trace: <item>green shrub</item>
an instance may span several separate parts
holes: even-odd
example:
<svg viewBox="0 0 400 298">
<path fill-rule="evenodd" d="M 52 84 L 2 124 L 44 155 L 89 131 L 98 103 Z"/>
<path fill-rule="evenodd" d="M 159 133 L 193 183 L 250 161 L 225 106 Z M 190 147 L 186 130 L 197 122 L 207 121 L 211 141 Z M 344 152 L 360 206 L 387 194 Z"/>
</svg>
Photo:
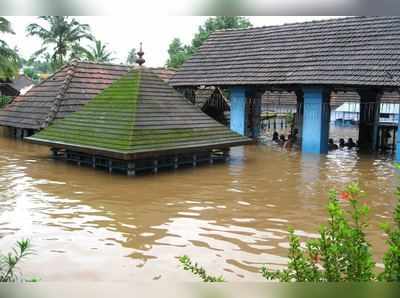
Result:
<svg viewBox="0 0 400 298">
<path fill-rule="evenodd" d="M 25 258 L 32 253 L 30 241 L 27 239 L 23 239 L 25 240 L 17 241 L 16 246 L 12 250 L 12 251 L 5 255 L 0 255 L 0 282 L 12 282 L 25 281 L 22 276 L 18 270 L 17 265 Z M 33 279 L 30 281 L 37 281 L 37 279 Z"/>
<path fill-rule="evenodd" d="M 382 228 L 388 237 L 387 243 L 389 247 L 383 258 L 384 267 L 384 271 L 379 275 L 379 280 L 383 281 L 394 282 L 400 282 L 400 188 L 397 188 L 397 193 L 398 202 L 394 212 L 394 222 L 392 225 L 388 224 L 383 224 Z"/>
<path fill-rule="evenodd" d="M 191 260 L 188 256 L 184 255 L 184 256 L 179 257 L 179 262 L 183 265 L 183 269 L 186 270 L 190 271 L 195 275 L 199 276 L 203 282 L 224 282 L 224 280 L 222 276 L 217 277 L 213 276 L 207 274 L 204 268 L 200 267 L 197 263 L 193 264 Z"/>
</svg>

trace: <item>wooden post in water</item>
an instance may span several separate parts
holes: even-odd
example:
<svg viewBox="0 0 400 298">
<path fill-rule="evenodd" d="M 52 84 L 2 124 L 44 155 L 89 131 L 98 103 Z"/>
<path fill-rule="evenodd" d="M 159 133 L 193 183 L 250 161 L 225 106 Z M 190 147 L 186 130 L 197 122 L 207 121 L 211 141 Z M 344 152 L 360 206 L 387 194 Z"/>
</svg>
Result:
<svg viewBox="0 0 400 298">
<path fill-rule="evenodd" d="M 154 160 L 153 163 L 153 172 L 156 174 L 158 171 L 158 160 Z"/>
<path fill-rule="evenodd" d="M 96 157 L 94 156 L 92 156 L 92 167 L 95 168 L 96 168 Z"/>
<path fill-rule="evenodd" d="M 214 163 L 213 156 L 212 152 L 210 152 L 209 157 L 209 164 L 213 164 Z"/>
<path fill-rule="evenodd" d="M 130 176 L 135 176 L 136 172 L 135 171 L 135 163 L 133 162 L 128 162 L 127 169 L 127 175 Z"/>
<path fill-rule="evenodd" d="M 58 149 L 56 148 L 51 148 L 51 150 L 53 158 L 55 158 L 56 159 L 58 155 Z"/>
<path fill-rule="evenodd" d="M 193 167 L 196 167 L 197 163 L 197 156 L 198 155 L 194 154 L 193 153 L 192 162 Z"/>
<path fill-rule="evenodd" d="M 176 155 L 174 158 L 174 169 L 178 169 L 178 158 Z"/>
<path fill-rule="evenodd" d="M 112 160 L 108 160 L 108 170 L 111 175 L 112 172 Z"/>
</svg>

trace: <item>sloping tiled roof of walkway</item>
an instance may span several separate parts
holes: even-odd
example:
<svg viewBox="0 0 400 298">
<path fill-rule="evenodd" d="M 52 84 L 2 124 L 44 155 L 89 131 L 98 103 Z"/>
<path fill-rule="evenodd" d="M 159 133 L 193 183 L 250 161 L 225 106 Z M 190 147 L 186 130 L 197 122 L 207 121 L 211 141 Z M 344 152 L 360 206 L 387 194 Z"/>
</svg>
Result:
<svg viewBox="0 0 400 298">
<path fill-rule="evenodd" d="M 390 16 L 388 17 L 353 17 L 255 28 L 218 31 L 212 34 L 195 55 L 185 63 L 170 81 L 172 86 L 231 85 L 267 85 L 319 84 L 362 86 L 400 86 L 400 16 Z"/>
</svg>

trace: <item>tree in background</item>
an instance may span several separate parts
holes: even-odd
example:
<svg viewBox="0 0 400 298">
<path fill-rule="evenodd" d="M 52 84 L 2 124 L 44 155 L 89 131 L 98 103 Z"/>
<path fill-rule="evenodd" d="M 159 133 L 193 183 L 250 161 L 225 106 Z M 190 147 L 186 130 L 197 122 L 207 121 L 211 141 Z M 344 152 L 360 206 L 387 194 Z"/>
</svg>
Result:
<svg viewBox="0 0 400 298">
<path fill-rule="evenodd" d="M 188 46 L 184 45 L 183 44 L 179 38 L 174 38 L 170 45 L 168 50 L 169 58 L 167 62 L 167 67 L 173 68 L 177 68 L 181 66 L 191 55 L 190 53 L 191 51 Z"/>
<path fill-rule="evenodd" d="M 94 40 L 94 48 L 93 46 L 89 46 L 89 50 L 84 50 L 84 55 L 86 60 L 94 62 L 110 62 L 115 59 L 112 56 L 113 53 L 107 49 L 107 45 L 103 43 L 99 40 Z"/>
<path fill-rule="evenodd" d="M 248 19 L 244 17 L 238 16 L 219 16 L 215 17 L 208 18 L 204 24 L 200 26 L 198 31 L 195 35 L 190 45 L 183 45 L 179 38 L 175 38 L 171 43 L 168 50 L 169 58 L 166 63 L 167 67 L 179 68 L 185 61 L 193 55 L 210 35 L 212 33 L 218 30 L 230 29 L 245 28 L 251 27 L 252 25 Z"/>
<path fill-rule="evenodd" d="M 46 26 L 35 23 L 28 25 L 27 30 L 28 36 L 38 36 L 42 41 L 42 48 L 35 53 L 34 56 L 39 56 L 45 53 L 49 53 L 51 57 L 51 61 L 53 69 L 59 68 L 66 62 L 73 58 L 81 57 L 86 52 L 80 44 L 81 40 L 93 40 L 89 25 L 79 23 L 75 18 L 71 18 L 67 16 L 42 16 L 38 18 L 45 22 Z"/>
<path fill-rule="evenodd" d="M 19 60 L 18 55 L 15 50 L 11 49 L 6 42 L 0 39 L 0 79 L 4 80 L 13 78 L 18 72 L 18 64 Z M 0 33 L 4 33 L 15 34 L 12 29 L 9 21 L 3 17 L 0 17 Z"/>
<path fill-rule="evenodd" d="M 53 72 L 53 68 L 50 53 L 46 53 L 38 57 L 33 56 L 28 59 L 20 58 L 20 63 L 19 67 L 22 69 L 24 74 L 31 79 L 36 82 L 40 81 L 40 79 L 46 78 Z"/>
<path fill-rule="evenodd" d="M 126 64 L 131 65 L 135 64 L 136 62 L 137 57 L 136 50 L 137 49 L 133 48 L 129 50 L 128 55 L 126 60 Z"/>
</svg>

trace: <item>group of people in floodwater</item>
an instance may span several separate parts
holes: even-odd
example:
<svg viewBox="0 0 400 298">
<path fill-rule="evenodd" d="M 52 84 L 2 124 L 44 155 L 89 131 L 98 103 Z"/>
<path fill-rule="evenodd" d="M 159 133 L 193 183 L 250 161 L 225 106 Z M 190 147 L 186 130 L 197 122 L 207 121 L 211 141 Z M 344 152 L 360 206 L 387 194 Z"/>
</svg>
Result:
<svg viewBox="0 0 400 298">
<path fill-rule="evenodd" d="M 272 141 L 277 144 L 284 148 L 285 148 L 289 149 L 298 144 L 298 136 L 297 138 L 298 130 L 294 129 L 292 133 L 287 136 L 287 139 L 284 134 L 279 135 L 279 133 L 275 131 L 272 137 Z M 336 150 L 340 148 L 344 148 L 346 147 L 350 149 L 357 147 L 359 147 L 358 141 L 354 142 L 352 138 L 348 138 L 347 143 L 343 138 L 339 139 L 339 144 L 337 145 L 331 137 L 328 141 L 328 150 Z"/>
</svg>

